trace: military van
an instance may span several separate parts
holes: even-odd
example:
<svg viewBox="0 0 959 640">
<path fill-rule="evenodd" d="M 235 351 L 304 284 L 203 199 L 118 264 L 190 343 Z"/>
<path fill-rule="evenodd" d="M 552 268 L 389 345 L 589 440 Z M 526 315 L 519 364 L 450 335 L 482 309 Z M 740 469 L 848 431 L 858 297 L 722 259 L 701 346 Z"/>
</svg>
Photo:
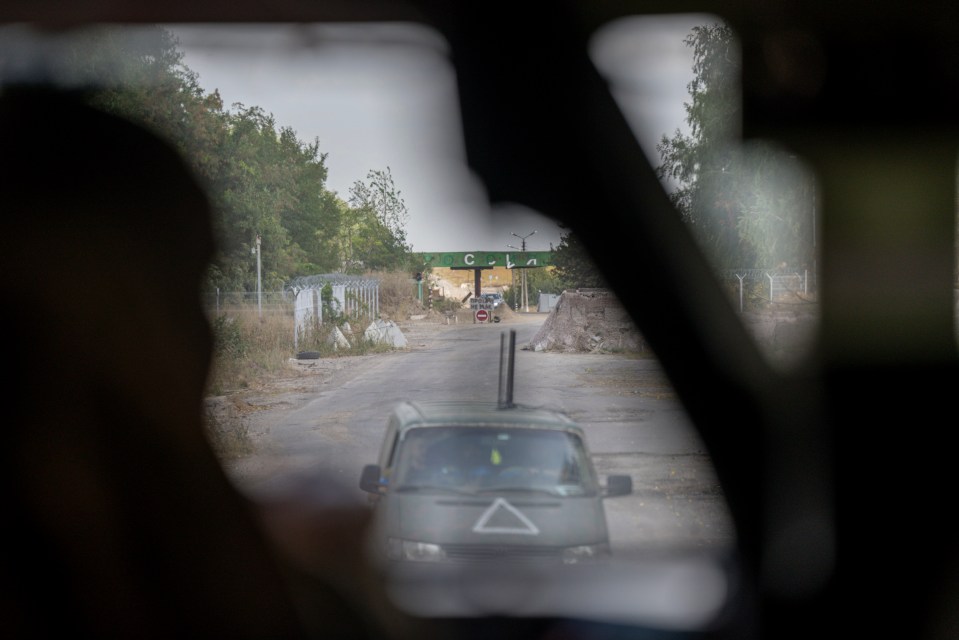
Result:
<svg viewBox="0 0 959 640">
<path fill-rule="evenodd" d="M 477 402 L 402 402 L 391 413 L 377 463 L 364 467 L 359 487 L 368 492 L 376 510 L 376 550 L 390 561 L 445 562 L 537 560 L 567 564 L 601 560 L 611 554 L 603 498 L 632 493 L 631 477 L 611 475 L 601 487 L 590 457 L 582 428 L 561 412 L 540 408 Z"/>
</svg>

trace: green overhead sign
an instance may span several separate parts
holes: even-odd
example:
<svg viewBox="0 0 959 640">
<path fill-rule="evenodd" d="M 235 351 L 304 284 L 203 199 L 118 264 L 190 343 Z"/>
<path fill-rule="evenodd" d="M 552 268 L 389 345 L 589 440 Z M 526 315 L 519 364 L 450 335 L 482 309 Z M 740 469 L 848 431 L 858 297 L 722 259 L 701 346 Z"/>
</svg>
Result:
<svg viewBox="0 0 959 640">
<path fill-rule="evenodd" d="M 443 267 L 455 269 L 486 269 L 496 267 L 504 267 L 509 269 L 532 268 L 549 266 L 551 253 L 547 251 L 536 252 L 532 251 L 500 252 L 475 251 L 475 252 L 431 253 L 420 254 L 424 265 L 435 267 Z"/>
</svg>

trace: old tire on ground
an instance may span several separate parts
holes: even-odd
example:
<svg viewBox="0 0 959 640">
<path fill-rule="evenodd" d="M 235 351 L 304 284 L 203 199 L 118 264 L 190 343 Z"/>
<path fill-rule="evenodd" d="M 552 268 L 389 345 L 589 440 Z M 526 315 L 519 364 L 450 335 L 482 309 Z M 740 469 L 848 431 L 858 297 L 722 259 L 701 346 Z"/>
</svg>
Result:
<svg viewBox="0 0 959 640">
<path fill-rule="evenodd" d="M 316 351 L 301 351 L 296 354 L 295 358 L 299 360 L 300 359 L 318 359 L 320 356 L 320 352 Z"/>
</svg>

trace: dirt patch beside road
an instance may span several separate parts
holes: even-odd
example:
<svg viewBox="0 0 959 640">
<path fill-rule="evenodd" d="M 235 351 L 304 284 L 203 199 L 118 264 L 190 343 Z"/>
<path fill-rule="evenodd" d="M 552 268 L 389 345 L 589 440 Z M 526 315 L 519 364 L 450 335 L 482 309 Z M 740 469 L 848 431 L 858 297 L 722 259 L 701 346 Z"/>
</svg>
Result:
<svg viewBox="0 0 959 640">
<path fill-rule="evenodd" d="M 274 421 L 283 414 L 302 406 L 324 388 L 339 383 L 342 378 L 378 356 L 374 354 L 358 356 L 341 356 L 330 358 L 307 360 L 289 359 L 287 371 L 271 379 L 262 381 L 255 387 L 228 395 L 207 397 L 204 402 L 204 412 L 212 443 L 220 458 L 230 464 L 247 457 L 255 452 L 257 437 L 263 433 L 263 424 L 268 420 Z"/>
</svg>

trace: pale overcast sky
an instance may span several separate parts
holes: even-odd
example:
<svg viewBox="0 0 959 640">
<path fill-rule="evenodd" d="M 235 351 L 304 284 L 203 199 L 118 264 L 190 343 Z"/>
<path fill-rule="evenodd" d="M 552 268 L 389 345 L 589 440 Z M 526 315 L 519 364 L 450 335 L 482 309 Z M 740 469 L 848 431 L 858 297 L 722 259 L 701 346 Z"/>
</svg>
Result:
<svg viewBox="0 0 959 640">
<path fill-rule="evenodd" d="M 166 25 L 179 39 L 185 64 L 199 75 L 200 86 L 208 92 L 218 89 L 227 107 L 237 102 L 272 113 L 278 126 L 293 128 L 301 142 L 318 141 L 328 169 L 327 187 L 347 200 L 350 186 L 357 180 L 365 180 L 368 171 L 389 169 L 410 213 L 407 236 L 415 251 L 501 250 L 520 241 L 512 233 L 524 236 L 536 231 L 527 241 L 527 250 L 546 250 L 559 243 L 560 230 L 554 222 L 530 210 L 512 209 L 506 221 L 492 213 L 482 186 L 466 168 L 453 72 L 446 59 L 446 44 L 433 32 L 416 25 L 371 26 L 327 25 L 206 27 Z M 692 26 L 712 20 L 699 16 L 647 18 L 610 26 L 592 51 L 598 67 L 617 82 L 617 97 L 635 127 L 647 133 L 639 139 L 648 155 L 655 161 L 655 145 L 661 136 L 685 127 L 683 104 L 691 71 L 690 50 L 681 42 Z"/>
</svg>

